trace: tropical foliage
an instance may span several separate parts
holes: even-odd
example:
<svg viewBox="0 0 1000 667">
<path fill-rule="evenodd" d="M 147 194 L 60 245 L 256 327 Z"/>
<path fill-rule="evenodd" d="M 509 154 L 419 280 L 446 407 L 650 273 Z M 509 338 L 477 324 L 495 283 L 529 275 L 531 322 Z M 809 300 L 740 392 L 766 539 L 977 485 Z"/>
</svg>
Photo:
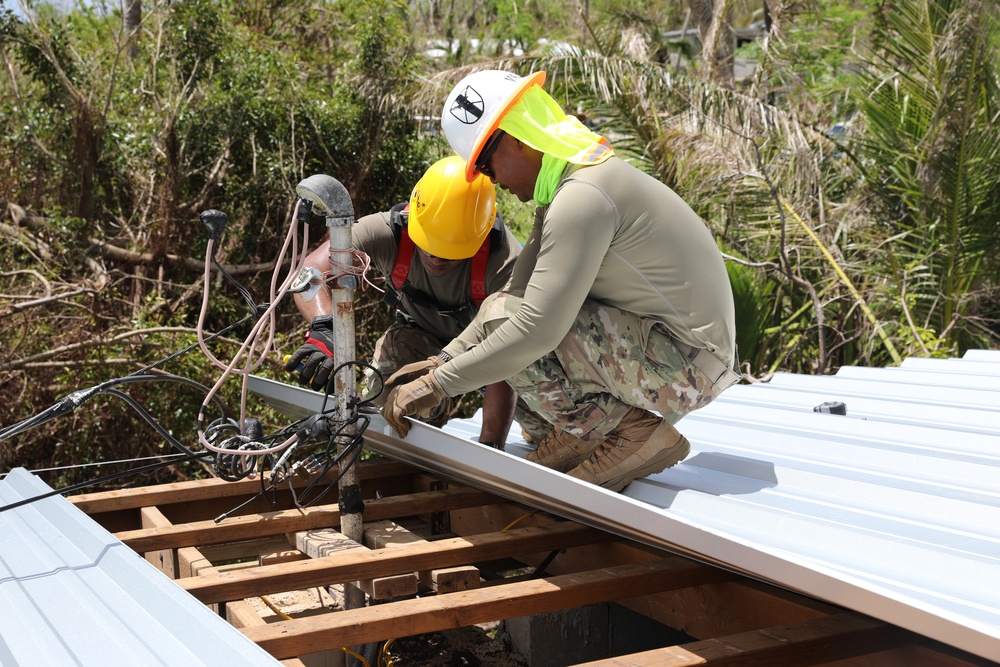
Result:
<svg viewBox="0 0 1000 667">
<path fill-rule="evenodd" d="M 425 166 L 448 151 L 436 127 L 441 101 L 455 81 L 473 68 L 546 69 L 549 89 L 565 107 L 611 138 L 617 152 L 673 187 L 703 215 L 726 257 L 738 306 L 738 341 L 748 380 L 781 370 L 825 374 L 844 364 L 891 365 L 910 355 L 955 355 L 969 348 L 1000 346 L 1000 117 L 1000 25 L 991 0 L 896 0 L 879 4 L 828 0 L 675 4 L 634 0 L 490 2 L 210 0 L 139 3 L 143 14 L 122 16 L 118 3 L 94 2 L 65 13 L 40 3 L 0 17 L 0 201 L 6 213 L 0 225 L 0 305 L 6 320 L 0 332 L 0 428 L 39 411 L 70 391 L 129 373 L 192 343 L 201 303 L 206 232 L 197 215 L 208 207 L 225 211 L 230 223 L 215 255 L 262 302 L 292 211 L 296 183 L 313 172 L 333 175 L 346 186 L 359 216 L 401 201 Z M 161 453 L 163 445 L 126 410 L 103 403 L 0 444 L 0 471 L 16 464 L 36 468 Z M 188 437 L 199 392 L 181 385 L 130 392 L 173 433 Z M 206 327 L 217 332 L 248 314 L 241 293 L 216 283 Z M 366 355 L 386 319 L 376 293 L 359 293 L 359 356 Z M 259 371 L 282 378 L 278 358 L 299 340 L 302 324 L 290 306 L 278 315 L 277 355 Z M 170 361 L 163 369 L 210 385 L 218 372 L 197 352 Z M 524 234 L 531 208 L 501 196 L 501 213 Z M 231 354 L 243 331 L 237 330 L 212 344 Z M 59 484 L 91 477 L 93 473 L 62 473 Z M 309 228 L 314 241 L 324 232 L 321 220 Z"/>
</svg>

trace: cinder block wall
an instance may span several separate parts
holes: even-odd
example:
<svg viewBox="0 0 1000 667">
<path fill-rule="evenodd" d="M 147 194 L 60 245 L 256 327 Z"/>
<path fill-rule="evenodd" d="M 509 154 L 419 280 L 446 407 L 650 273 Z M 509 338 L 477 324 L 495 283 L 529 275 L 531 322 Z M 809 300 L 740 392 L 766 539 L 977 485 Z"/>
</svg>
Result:
<svg viewBox="0 0 1000 667">
<path fill-rule="evenodd" d="M 508 634 L 514 649 L 525 657 L 530 666 L 561 667 L 693 641 L 690 636 L 616 604 L 601 604 L 510 619 L 504 623 L 504 631 Z"/>
</svg>

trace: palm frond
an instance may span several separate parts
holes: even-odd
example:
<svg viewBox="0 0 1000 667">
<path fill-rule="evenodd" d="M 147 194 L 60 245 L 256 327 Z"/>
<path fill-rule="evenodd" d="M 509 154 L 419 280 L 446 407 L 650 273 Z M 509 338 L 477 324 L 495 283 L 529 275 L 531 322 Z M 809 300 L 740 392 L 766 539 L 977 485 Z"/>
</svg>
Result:
<svg viewBox="0 0 1000 667">
<path fill-rule="evenodd" d="M 895 233 L 905 232 L 897 249 L 908 265 L 927 266 L 935 278 L 935 289 L 927 288 L 915 297 L 913 311 L 935 331 L 956 330 L 955 321 L 978 309 L 965 295 L 997 275 L 1000 205 L 1000 128 L 996 114 L 1000 33 L 993 3 L 976 0 L 967 3 L 942 0 L 898 2 L 882 14 L 884 26 L 868 68 L 859 79 L 860 105 L 867 132 L 857 148 L 867 159 L 869 192 Z"/>
</svg>

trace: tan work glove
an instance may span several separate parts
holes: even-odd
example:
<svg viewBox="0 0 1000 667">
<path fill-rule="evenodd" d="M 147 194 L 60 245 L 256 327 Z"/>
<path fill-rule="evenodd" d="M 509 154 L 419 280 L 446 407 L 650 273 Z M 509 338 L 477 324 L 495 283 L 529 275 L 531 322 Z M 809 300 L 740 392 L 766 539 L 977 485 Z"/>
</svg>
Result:
<svg viewBox="0 0 1000 667">
<path fill-rule="evenodd" d="M 390 391 L 400 385 L 405 384 L 414 380 L 430 371 L 432 371 L 446 363 L 443 359 L 433 356 L 423 361 L 414 362 L 401 367 L 386 380 L 384 384 L 384 391 Z"/>
<path fill-rule="evenodd" d="M 396 387 L 391 391 L 382 410 L 382 415 L 391 426 L 398 432 L 400 436 L 405 438 L 410 428 L 410 423 L 404 418 L 411 415 L 428 416 L 433 409 L 449 398 L 436 378 L 434 372 L 430 371 L 413 381 Z"/>
</svg>

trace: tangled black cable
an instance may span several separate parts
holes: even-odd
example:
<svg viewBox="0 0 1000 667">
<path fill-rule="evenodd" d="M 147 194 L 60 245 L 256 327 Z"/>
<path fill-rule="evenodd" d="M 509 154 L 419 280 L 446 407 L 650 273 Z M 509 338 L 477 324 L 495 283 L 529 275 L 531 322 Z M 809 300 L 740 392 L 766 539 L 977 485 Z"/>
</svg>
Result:
<svg viewBox="0 0 1000 667">
<path fill-rule="evenodd" d="M 112 379 L 86 389 L 74 392 L 64 397 L 50 407 L 35 415 L 0 431 L 0 442 L 70 413 L 97 395 L 106 394 L 122 399 L 128 404 L 168 442 L 186 456 L 196 453 L 185 446 L 159 425 L 151 415 L 134 399 L 126 394 L 113 388 L 118 385 L 150 381 L 164 381 L 184 383 L 208 391 L 208 387 L 194 380 L 180 376 L 167 374 L 168 375 L 131 375 Z M 213 402 L 225 414 L 227 409 L 221 399 L 214 397 Z M 198 454 L 204 456 L 204 451 Z"/>
<path fill-rule="evenodd" d="M 331 382 L 327 386 L 320 412 L 294 422 L 275 434 L 261 438 L 255 445 L 258 450 L 292 435 L 296 436 L 295 441 L 277 457 L 273 454 L 258 457 L 258 468 L 252 471 L 260 477 L 261 491 L 215 519 L 216 524 L 252 502 L 263 498 L 272 506 L 277 505 L 277 493 L 286 483 L 296 508 L 304 509 L 316 504 L 332 490 L 359 458 L 364 445 L 364 434 L 371 422 L 366 413 L 376 411 L 370 405 L 384 392 L 384 380 L 378 370 L 365 363 L 350 361 L 338 365 L 331 374 L 332 379 L 344 367 L 361 367 L 370 370 L 370 377 L 378 380 L 378 391 L 368 399 L 356 399 L 346 407 L 350 414 L 338 419 L 336 408 L 327 409 Z M 231 455 L 234 459 L 217 459 L 217 467 L 226 468 L 225 473 L 241 480 L 252 472 L 235 468 L 237 455 Z M 296 492 L 295 479 L 308 480 L 308 485 Z M 329 472 L 338 467 L 340 472 L 330 479 Z M 290 462 L 292 453 L 299 454 L 294 462 Z"/>
</svg>

